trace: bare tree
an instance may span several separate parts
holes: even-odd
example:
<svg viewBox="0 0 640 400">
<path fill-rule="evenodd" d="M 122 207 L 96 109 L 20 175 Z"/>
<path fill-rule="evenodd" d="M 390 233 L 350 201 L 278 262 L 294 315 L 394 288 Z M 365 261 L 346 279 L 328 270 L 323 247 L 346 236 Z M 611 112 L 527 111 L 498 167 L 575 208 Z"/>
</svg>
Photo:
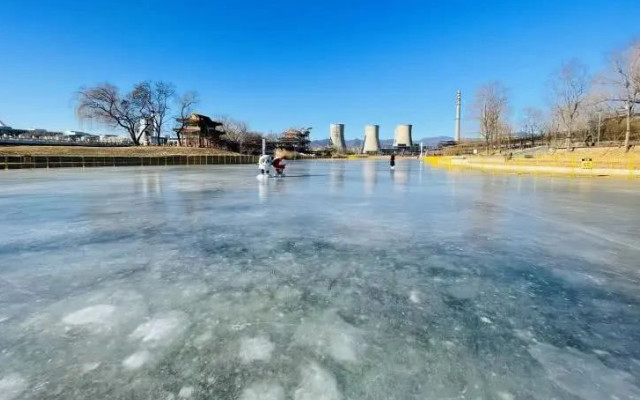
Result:
<svg viewBox="0 0 640 400">
<path fill-rule="evenodd" d="M 573 134 L 578 124 L 585 101 L 589 93 L 590 79 L 585 66 L 576 59 L 562 65 L 557 71 L 553 73 L 549 82 L 550 86 L 554 113 L 558 116 L 561 123 L 566 130 L 566 144 L 569 148 Z"/>
<path fill-rule="evenodd" d="M 624 104 L 626 123 L 624 146 L 628 151 L 631 128 L 631 119 L 633 115 L 634 106 L 640 104 L 640 41 L 633 41 L 626 49 L 614 53 L 611 58 L 611 70 L 605 74 L 602 80 L 610 89 L 606 98 L 609 102 Z"/>
<path fill-rule="evenodd" d="M 479 123 L 479 133 L 485 139 L 485 143 L 487 147 L 487 152 L 489 152 L 489 148 L 493 146 L 495 142 L 500 140 L 500 135 L 506 119 L 508 101 L 506 88 L 499 82 L 495 81 L 486 84 L 477 89 L 475 95 L 475 99 L 473 105 L 474 113 Z"/>
<path fill-rule="evenodd" d="M 187 92 L 180 97 L 177 101 L 177 113 L 175 117 L 177 125 L 174 129 L 176 133 L 179 145 L 182 146 L 182 134 L 186 126 L 189 117 L 193 112 L 194 107 L 198 102 L 198 97 L 196 92 Z"/>
<path fill-rule="evenodd" d="M 80 89 L 77 94 L 76 114 L 81 119 L 94 120 L 109 126 L 118 127 L 126 131 L 135 145 L 139 145 L 142 132 L 138 132 L 142 118 L 146 115 L 148 104 L 149 93 L 142 87 L 136 86 L 131 92 L 121 95 L 116 87 L 110 84 L 106 83 L 93 87 Z"/>
<path fill-rule="evenodd" d="M 238 151 L 242 151 L 243 147 L 249 136 L 249 126 L 245 121 L 237 120 L 225 115 L 222 115 L 215 118 L 223 124 L 222 128 L 225 133 L 226 140 L 235 144 L 238 146 Z"/>
<path fill-rule="evenodd" d="M 534 107 L 528 107 L 523 110 L 523 115 L 521 121 L 521 127 L 522 131 L 526 133 L 530 137 L 542 134 L 542 132 L 545 121 L 544 113 L 541 109 Z"/>
<path fill-rule="evenodd" d="M 149 100 L 151 112 L 151 117 L 153 122 L 154 132 L 157 139 L 157 144 L 160 144 L 160 137 L 163 131 L 163 128 L 169 117 L 168 113 L 170 110 L 170 103 L 174 100 L 176 92 L 175 86 L 171 83 L 159 81 L 153 84 L 150 92 L 151 96 Z"/>
</svg>

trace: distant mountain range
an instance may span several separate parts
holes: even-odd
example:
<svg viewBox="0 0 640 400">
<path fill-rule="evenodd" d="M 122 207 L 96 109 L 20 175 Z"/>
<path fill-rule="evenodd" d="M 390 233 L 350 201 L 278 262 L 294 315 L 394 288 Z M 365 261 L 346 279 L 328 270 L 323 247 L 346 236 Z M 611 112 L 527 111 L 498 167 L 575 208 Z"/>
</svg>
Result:
<svg viewBox="0 0 640 400">
<path fill-rule="evenodd" d="M 414 138 L 413 143 L 420 143 L 422 142 L 424 146 L 434 146 L 438 143 L 442 141 L 449 141 L 454 139 L 452 137 L 444 136 L 439 136 L 435 137 L 429 137 L 415 140 Z M 315 149 L 328 147 L 330 143 L 329 139 L 324 139 L 320 140 L 315 140 L 311 141 L 311 148 Z M 347 148 L 358 148 L 362 147 L 363 143 L 363 139 L 351 139 L 345 141 Z M 379 141 L 382 148 L 388 148 L 393 146 L 393 139 L 384 139 Z"/>
</svg>

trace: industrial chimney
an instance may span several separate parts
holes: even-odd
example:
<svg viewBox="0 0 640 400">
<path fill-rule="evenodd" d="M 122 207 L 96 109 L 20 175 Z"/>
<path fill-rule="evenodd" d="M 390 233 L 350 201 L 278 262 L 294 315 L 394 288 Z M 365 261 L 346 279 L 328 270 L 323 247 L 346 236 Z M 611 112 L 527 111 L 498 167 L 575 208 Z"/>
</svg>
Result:
<svg viewBox="0 0 640 400">
<path fill-rule="evenodd" d="M 331 144 L 338 153 L 346 153 L 346 146 L 344 138 L 344 124 L 330 124 L 330 138 Z"/>
<path fill-rule="evenodd" d="M 456 102 L 456 123 L 455 134 L 454 138 L 455 142 L 460 142 L 461 138 L 461 131 L 460 127 L 461 119 L 461 91 L 459 90 L 457 91 Z"/>
<path fill-rule="evenodd" d="M 363 149 L 363 153 L 376 153 L 380 150 L 379 137 L 379 125 L 365 125 L 365 131 Z"/>
</svg>

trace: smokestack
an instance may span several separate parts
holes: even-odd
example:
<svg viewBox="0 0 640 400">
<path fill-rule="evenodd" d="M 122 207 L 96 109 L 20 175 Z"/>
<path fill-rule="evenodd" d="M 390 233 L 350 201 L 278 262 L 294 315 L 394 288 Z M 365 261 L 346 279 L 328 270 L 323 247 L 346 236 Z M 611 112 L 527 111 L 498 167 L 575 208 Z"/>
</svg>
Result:
<svg viewBox="0 0 640 400">
<path fill-rule="evenodd" d="M 456 142 L 460 142 L 461 138 L 461 131 L 460 127 L 461 119 L 461 91 L 459 90 L 457 91 L 456 102 L 456 122 L 455 135 L 454 139 Z"/>
</svg>

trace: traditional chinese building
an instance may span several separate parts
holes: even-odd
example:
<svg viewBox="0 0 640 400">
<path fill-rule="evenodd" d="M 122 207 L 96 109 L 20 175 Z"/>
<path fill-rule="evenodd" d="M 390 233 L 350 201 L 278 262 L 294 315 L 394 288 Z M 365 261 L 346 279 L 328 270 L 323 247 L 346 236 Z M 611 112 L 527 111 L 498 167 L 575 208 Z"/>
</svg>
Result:
<svg viewBox="0 0 640 400">
<path fill-rule="evenodd" d="M 174 129 L 179 137 L 182 146 L 191 147 L 218 147 L 221 143 L 221 136 L 225 134 L 222 128 L 222 123 L 215 121 L 208 117 L 200 114 L 192 113 L 187 119 L 175 119 L 184 127 Z"/>
<path fill-rule="evenodd" d="M 285 131 L 279 139 L 277 147 L 282 148 L 289 150 L 305 153 L 309 151 L 310 141 L 309 137 L 310 135 L 310 127 L 305 129 L 289 129 Z"/>
</svg>

